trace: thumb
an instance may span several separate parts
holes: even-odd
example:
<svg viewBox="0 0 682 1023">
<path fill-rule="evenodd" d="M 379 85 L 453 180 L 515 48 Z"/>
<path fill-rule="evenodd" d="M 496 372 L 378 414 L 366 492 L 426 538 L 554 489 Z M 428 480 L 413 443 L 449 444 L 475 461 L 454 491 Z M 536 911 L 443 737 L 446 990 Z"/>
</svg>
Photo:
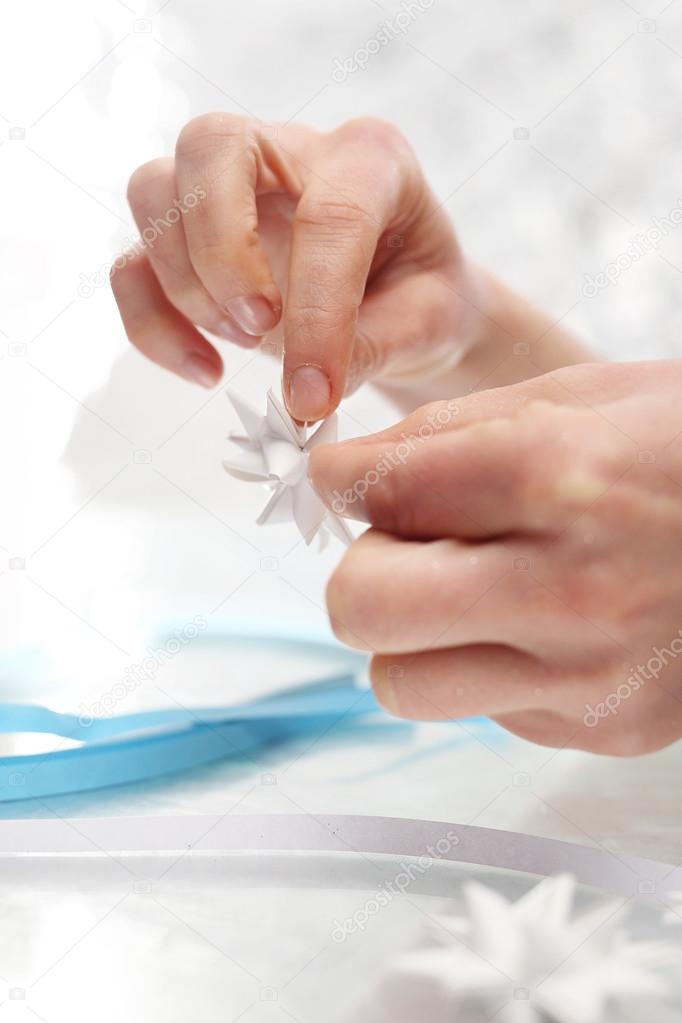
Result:
<svg viewBox="0 0 682 1023">
<path fill-rule="evenodd" d="M 347 376 L 346 393 L 351 393 L 363 383 L 383 376 L 388 383 L 399 384 L 402 377 L 413 386 L 415 374 L 443 373 L 463 356 L 472 335 L 477 311 L 465 295 L 459 292 L 446 276 L 447 271 L 430 272 L 414 266 L 376 280 L 368 289 L 360 308 L 353 350 Z"/>
<path fill-rule="evenodd" d="M 333 513 L 368 522 L 382 531 L 415 539 L 440 537 L 481 538 L 500 536 L 514 531 L 534 529 L 549 515 L 554 503 L 546 500 L 546 464 L 534 452 L 535 441 L 527 433 L 517 430 L 512 420 L 499 419 L 459 426 L 458 403 L 453 400 L 425 405 L 397 427 L 391 440 L 385 435 L 331 445 L 320 445 L 311 452 L 309 467 L 311 482 Z"/>
</svg>

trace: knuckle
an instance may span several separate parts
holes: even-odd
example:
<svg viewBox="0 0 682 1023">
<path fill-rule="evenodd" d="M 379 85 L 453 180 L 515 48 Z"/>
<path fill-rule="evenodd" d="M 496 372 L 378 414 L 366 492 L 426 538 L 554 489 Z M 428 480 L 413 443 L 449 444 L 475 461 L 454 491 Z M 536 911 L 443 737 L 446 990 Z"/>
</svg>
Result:
<svg viewBox="0 0 682 1023">
<path fill-rule="evenodd" d="M 482 455 L 488 453 L 493 454 L 507 446 L 512 438 L 514 431 L 514 423 L 512 419 L 499 416 L 473 423 L 471 430 L 475 432 L 477 440 L 476 446 L 480 448 Z"/>
<path fill-rule="evenodd" d="M 319 294 L 308 295 L 298 301 L 287 310 L 287 321 L 285 343 L 285 350 L 291 353 L 305 349 L 309 345 L 337 345 L 340 337 L 352 338 L 356 320 L 356 307 L 352 300 L 343 305 L 338 302 L 332 303 L 321 290 Z"/>
<path fill-rule="evenodd" d="M 225 275 L 225 268 L 234 264 L 235 250 L 233 245 L 226 241 L 217 238 L 191 242 L 189 246 L 189 253 L 192 266 L 214 300 L 222 304 L 227 283 Z"/>
<path fill-rule="evenodd" d="M 129 341 L 137 347 L 144 348 L 147 341 L 154 333 L 154 325 L 151 315 L 145 310 L 132 309 L 126 311 L 122 318 L 126 335 Z"/>
<path fill-rule="evenodd" d="M 216 148 L 234 145 L 244 145 L 248 137 L 248 119 L 235 114 L 212 112 L 200 115 L 190 120 L 180 131 L 176 144 L 176 154 L 183 158 L 191 158 Z"/>
<path fill-rule="evenodd" d="M 218 312 L 213 305 L 211 298 L 204 290 L 199 281 L 183 274 L 175 274 L 164 280 L 164 288 L 171 303 L 188 318 L 193 322 L 204 324 L 209 329 L 214 325 Z"/>
<path fill-rule="evenodd" d="M 121 304 L 127 291 L 126 286 L 134 274 L 138 272 L 145 258 L 139 250 L 127 249 L 122 252 L 119 257 L 115 258 L 109 270 L 109 283 L 117 303 Z"/>
<path fill-rule="evenodd" d="M 377 376 L 381 371 L 385 362 L 384 352 L 376 341 L 370 334 L 356 330 L 354 344 L 346 381 L 345 395 L 350 395 L 365 381 Z"/>
<path fill-rule="evenodd" d="M 514 427 L 514 436 L 511 440 L 508 454 L 512 460 L 511 478 L 529 525 L 544 529 L 548 523 L 548 516 L 554 516 L 554 525 L 563 529 L 567 523 L 561 516 L 561 509 L 565 509 L 568 521 L 585 497 L 594 497 L 594 488 L 585 467 L 578 466 L 578 453 L 585 447 L 572 441 L 574 413 L 559 409 L 555 403 L 544 399 L 532 399 L 519 408 L 515 417 L 510 421 Z"/>
<path fill-rule="evenodd" d="M 129 180 L 127 188 L 127 199 L 132 207 L 146 205 L 157 190 L 159 181 L 168 178 L 173 172 L 173 160 L 169 158 L 157 158 L 141 165 L 134 171 Z"/>
<path fill-rule="evenodd" d="M 188 246 L 192 264 L 200 275 L 219 266 L 223 266 L 232 260 L 229 255 L 233 253 L 233 247 L 224 239 L 215 236 L 211 237 L 191 240 Z"/>
<path fill-rule="evenodd" d="M 143 347 L 146 339 L 154 330 L 155 319 L 147 303 L 130 300 L 130 289 L 134 282 L 134 276 L 138 271 L 137 260 L 133 259 L 118 268 L 112 267 L 109 277 L 112 291 L 120 313 L 126 335 L 129 341 L 138 347 Z"/>
<path fill-rule="evenodd" d="M 608 517 L 613 504 L 618 502 L 619 487 L 618 482 L 632 462 L 632 452 L 622 439 L 613 437 L 609 428 L 599 423 L 591 413 L 562 410 L 550 420 L 546 415 L 540 420 L 534 420 L 532 434 L 528 431 L 525 438 L 526 447 L 534 449 L 535 457 L 532 463 L 534 487 L 533 497 L 539 508 L 542 504 L 553 510 L 556 528 L 566 528 L 579 517 L 585 525 L 593 517 L 597 522 L 604 516 Z M 626 503 L 624 523 L 629 520 Z"/>
<path fill-rule="evenodd" d="M 357 306 L 346 298 L 345 294 L 332 296 L 327 288 L 320 286 L 309 288 L 307 292 L 294 302 L 290 310 L 290 324 L 295 329 L 299 327 L 304 328 L 308 325 L 312 325 L 317 329 L 323 329 L 327 326 L 336 330 L 347 330 L 353 327 L 356 321 Z"/>
<path fill-rule="evenodd" d="M 602 547 L 601 543 L 584 543 L 585 523 L 579 522 L 564 532 L 557 545 L 548 548 L 561 570 L 551 572 L 551 589 L 563 606 L 569 628 L 577 627 L 583 632 L 585 640 L 601 642 L 608 636 L 612 642 L 626 648 L 631 643 L 633 634 L 646 616 L 655 614 L 659 609 L 660 592 L 655 583 L 645 578 L 633 577 L 630 569 L 615 557 L 612 546 Z M 589 536 L 600 535 L 588 522 Z"/>
<path fill-rule="evenodd" d="M 122 277 L 126 272 L 127 268 L 125 264 L 119 268 L 113 263 L 109 271 L 109 281 L 110 287 L 117 301 L 119 300 L 118 290 L 119 286 L 122 282 Z"/>
<path fill-rule="evenodd" d="M 387 149 L 392 152 L 398 152 L 411 149 L 400 129 L 393 123 L 382 119 L 368 116 L 363 116 L 346 121 L 337 131 L 340 136 L 346 136 L 362 142 L 368 142 L 376 146 Z"/>
<path fill-rule="evenodd" d="M 210 211 L 200 212 L 197 206 L 194 212 L 198 225 L 197 230 L 192 232 L 187 240 L 192 264 L 200 274 L 220 268 L 221 276 L 224 276 L 224 267 L 235 264 L 235 259 L 241 258 L 258 247 L 259 243 L 255 215 L 247 214 L 235 217 L 229 225 L 217 224 L 209 219 Z"/>
<path fill-rule="evenodd" d="M 351 199 L 334 195 L 304 195 L 296 209 L 295 224 L 314 228 L 340 230 L 356 235 L 361 230 L 368 224 L 373 224 L 373 219 L 370 213 L 360 204 Z"/>
<path fill-rule="evenodd" d="M 518 415 L 531 422 L 542 423 L 548 418 L 553 418 L 557 408 L 555 403 L 545 398 L 537 397 L 532 397 L 518 408 Z"/>
<path fill-rule="evenodd" d="M 304 299 L 298 301 L 289 312 L 289 318 L 290 330 L 294 332 L 303 331 L 307 327 L 318 329 L 323 323 L 333 327 L 337 318 L 337 308 L 326 304 L 324 291 L 317 294 L 306 295 Z"/>
</svg>

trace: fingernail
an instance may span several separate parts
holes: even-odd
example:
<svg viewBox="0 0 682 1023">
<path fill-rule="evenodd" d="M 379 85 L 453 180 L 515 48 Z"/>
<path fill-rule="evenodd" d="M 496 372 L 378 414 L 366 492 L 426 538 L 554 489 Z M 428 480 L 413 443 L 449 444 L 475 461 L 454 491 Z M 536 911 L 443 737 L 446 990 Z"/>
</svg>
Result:
<svg viewBox="0 0 682 1023">
<path fill-rule="evenodd" d="M 180 367 L 180 373 L 186 379 L 199 384 L 207 388 L 211 388 L 217 383 L 221 376 L 221 371 L 211 362 L 198 353 L 191 353 L 186 356 Z"/>
<path fill-rule="evenodd" d="M 260 336 L 275 326 L 277 319 L 275 312 L 269 302 L 261 296 L 253 296 L 247 297 L 239 296 L 226 303 L 227 310 L 237 323 L 247 334 Z"/>
<path fill-rule="evenodd" d="M 290 414 L 301 422 L 315 422 L 323 418 L 328 411 L 331 394 L 331 385 L 327 376 L 319 367 L 311 365 L 304 365 L 298 367 L 291 375 L 288 386 L 288 399 L 287 403 Z"/>
<path fill-rule="evenodd" d="M 260 343 L 261 338 L 245 332 L 232 321 L 225 319 L 218 324 L 216 331 L 220 337 L 244 348 L 250 348 L 257 347 Z"/>
</svg>

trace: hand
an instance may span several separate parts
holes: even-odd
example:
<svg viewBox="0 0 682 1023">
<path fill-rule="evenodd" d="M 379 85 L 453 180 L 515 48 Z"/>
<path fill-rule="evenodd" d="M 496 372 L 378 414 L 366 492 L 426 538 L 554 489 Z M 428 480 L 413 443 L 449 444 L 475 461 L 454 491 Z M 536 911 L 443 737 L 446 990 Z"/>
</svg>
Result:
<svg viewBox="0 0 682 1023">
<path fill-rule="evenodd" d="M 571 366 L 517 385 L 427 406 L 385 433 L 316 449 L 311 455 L 311 476 L 318 491 L 335 511 L 370 522 L 373 527 L 352 545 L 328 585 L 328 610 L 337 636 L 349 645 L 374 652 L 371 675 L 378 700 L 390 711 L 406 718 L 441 719 L 486 714 L 522 737 L 548 746 L 568 746 L 612 754 L 637 754 L 661 748 L 682 735 L 682 361 Z"/>
<path fill-rule="evenodd" d="M 250 349 L 265 341 L 270 351 L 284 349 L 283 390 L 289 410 L 299 421 L 314 421 L 331 413 L 345 393 L 366 379 L 395 374 L 415 374 L 452 361 L 473 343 L 481 323 L 477 307 L 477 273 L 465 264 L 448 219 L 431 194 L 412 151 L 395 127 L 370 119 L 354 120 L 327 134 L 291 124 L 268 128 L 257 121 L 218 112 L 195 118 L 180 132 L 175 157 L 148 162 L 133 174 L 127 195 L 145 247 L 118 260 L 111 282 L 129 338 L 144 354 L 166 368 L 207 386 L 216 384 L 223 369 L 219 353 L 196 327 Z"/>
</svg>

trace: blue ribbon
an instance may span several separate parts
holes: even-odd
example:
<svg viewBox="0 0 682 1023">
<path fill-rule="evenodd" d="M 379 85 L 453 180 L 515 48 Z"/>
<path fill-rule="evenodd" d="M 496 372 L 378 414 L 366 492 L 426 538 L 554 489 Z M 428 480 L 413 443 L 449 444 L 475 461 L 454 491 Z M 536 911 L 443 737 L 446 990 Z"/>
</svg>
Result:
<svg viewBox="0 0 682 1023">
<path fill-rule="evenodd" d="M 365 668 L 367 656 L 342 647 L 327 634 L 316 634 L 290 623 L 269 623 L 267 628 L 247 620 L 221 624 L 219 629 L 205 632 L 193 642 L 251 644 L 319 655 L 341 664 L 345 670 L 339 675 L 312 682 L 236 706 L 199 708 L 172 707 L 97 718 L 56 712 L 44 706 L 15 703 L 0 704 L 0 734 L 45 733 L 80 742 L 79 747 L 53 750 L 48 753 L 0 757 L 0 803 L 71 794 L 155 779 L 226 759 L 254 759 L 259 750 L 308 735 L 317 737 L 345 725 L 356 729 L 379 725 L 383 732 L 409 729 L 411 725 L 383 714 L 370 690 L 357 686 L 357 674 Z M 492 726 L 486 719 L 475 719 L 477 725 Z"/>
<path fill-rule="evenodd" d="M 40 754 L 0 757 L 0 802 L 69 794 L 156 778 L 231 757 L 248 758 L 264 747 L 313 733 L 321 734 L 344 721 L 381 714 L 370 690 L 359 689 L 352 674 L 310 684 L 232 708 L 169 708 L 89 720 L 70 714 L 61 714 L 39 705 L 4 704 L 0 709 L 0 733 L 47 733 L 82 742 L 81 746 Z"/>
</svg>

